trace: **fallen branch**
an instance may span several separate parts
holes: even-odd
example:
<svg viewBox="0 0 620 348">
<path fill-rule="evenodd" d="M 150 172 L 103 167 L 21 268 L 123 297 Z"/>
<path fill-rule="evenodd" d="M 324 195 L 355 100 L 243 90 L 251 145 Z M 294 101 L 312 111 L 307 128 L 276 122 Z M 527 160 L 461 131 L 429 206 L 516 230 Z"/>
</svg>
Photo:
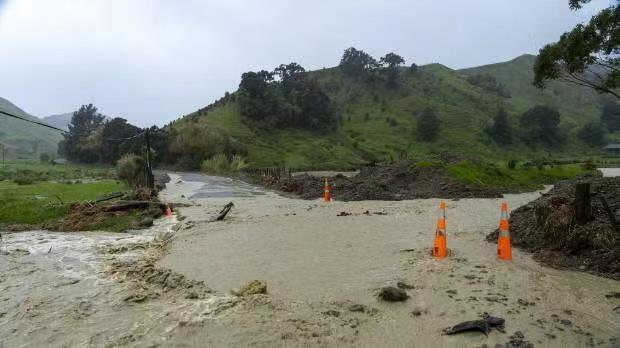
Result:
<svg viewBox="0 0 620 348">
<path fill-rule="evenodd" d="M 96 199 L 93 201 L 91 202 L 96 203 L 107 201 L 116 198 L 122 197 L 125 193 L 126 192 L 115 192 L 117 193 L 112 193 L 111 195 Z"/>
<path fill-rule="evenodd" d="M 109 212 L 128 210 L 135 209 L 145 209 L 150 207 L 155 206 L 163 210 L 166 208 L 166 204 L 148 201 L 120 201 L 116 203 L 116 204 L 104 207 L 104 211 Z"/>
<path fill-rule="evenodd" d="M 224 207 L 220 212 L 218 216 L 215 220 L 215 221 L 219 221 L 223 220 L 232 208 L 235 205 L 231 202 L 230 202 L 224 206 Z"/>
</svg>

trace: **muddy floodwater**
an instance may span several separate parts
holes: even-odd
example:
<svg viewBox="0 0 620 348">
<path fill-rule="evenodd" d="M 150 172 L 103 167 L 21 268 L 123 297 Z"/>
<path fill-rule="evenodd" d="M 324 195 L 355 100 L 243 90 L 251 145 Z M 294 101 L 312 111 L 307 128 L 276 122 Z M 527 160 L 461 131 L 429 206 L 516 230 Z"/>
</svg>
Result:
<svg viewBox="0 0 620 348">
<path fill-rule="evenodd" d="M 123 234 L 105 233 L 53 233 L 40 231 L 6 234 L 0 247 L 0 347 L 31 346 L 181 346 L 185 347 L 230 346 L 473 347 L 531 343 L 543 347 L 620 346 L 620 299 L 612 295 L 620 290 L 620 282 L 578 272 L 551 269 L 535 263 L 529 254 L 513 249 L 513 261 L 497 261 L 495 244 L 484 242 L 484 237 L 498 225 L 500 199 L 447 200 L 447 228 L 449 257 L 438 261 L 430 257 L 439 200 L 328 202 L 290 199 L 232 179 L 174 172 L 161 198 L 169 202 L 184 203 L 173 220 L 160 219 L 152 229 Z M 442 335 L 443 329 L 463 321 L 479 319 L 485 312 L 506 319 L 504 331 L 472 332 L 451 336 Z M 406 302 L 388 303 L 377 300 L 378 288 L 402 282 L 409 296 Z M 230 292 L 255 279 L 267 282 L 267 294 L 240 297 Z M 540 192 L 505 196 L 510 210 L 529 202 Z M 228 201 L 236 204 L 224 221 L 212 221 Z"/>
</svg>

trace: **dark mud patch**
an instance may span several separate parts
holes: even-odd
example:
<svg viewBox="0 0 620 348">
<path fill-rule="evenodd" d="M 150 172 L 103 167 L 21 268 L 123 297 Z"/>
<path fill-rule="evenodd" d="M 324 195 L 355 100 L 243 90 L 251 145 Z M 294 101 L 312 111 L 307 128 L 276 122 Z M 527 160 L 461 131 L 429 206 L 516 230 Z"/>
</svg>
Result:
<svg viewBox="0 0 620 348">
<path fill-rule="evenodd" d="M 351 178 L 341 175 L 329 178 L 331 188 L 330 192 L 333 199 L 344 201 L 377 200 L 386 200 L 393 201 L 423 198 L 443 198 L 447 199 L 460 198 L 494 198 L 503 196 L 501 190 L 496 188 L 484 188 L 468 186 L 445 174 L 443 168 L 436 166 L 416 166 L 408 162 L 404 161 L 381 167 L 364 167 L 359 174 Z M 278 179 L 270 177 L 259 178 L 258 183 L 285 193 L 293 194 L 303 199 L 314 199 L 323 197 L 324 179 L 308 175 L 285 177 Z"/>
<path fill-rule="evenodd" d="M 559 182 L 554 188 L 534 201 L 513 211 L 509 219 L 512 245 L 534 253 L 534 258 L 544 264 L 559 268 L 583 271 L 613 279 L 620 280 L 620 233 L 610 220 L 609 211 L 614 214 L 616 220 L 620 220 L 620 177 L 595 177 L 591 176 L 578 179 Z M 591 186 L 592 220 L 583 225 L 576 224 L 575 214 L 575 185 L 579 182 L 588 182 Z M 487 236 L 487 241 L 496 242 L 498 232 L 497 230 Z M 604 206 L 603 201 L 607 203 L 609 210 Z"/>
</svg>

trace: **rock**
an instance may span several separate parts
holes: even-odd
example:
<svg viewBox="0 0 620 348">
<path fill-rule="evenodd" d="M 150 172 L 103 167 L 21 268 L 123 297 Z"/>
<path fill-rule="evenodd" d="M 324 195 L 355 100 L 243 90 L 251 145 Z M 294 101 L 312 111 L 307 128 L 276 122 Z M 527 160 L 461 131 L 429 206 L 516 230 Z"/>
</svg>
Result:
<svg viewBox="0 0 620 348">
<path fill-rule="evenodd" d="M 606 298 L 620 298 L 620 292 L 610 292 L 610 293 L 605 295 Z"/>
<path fill-rule="evenodd" d="M 336 310 L 328 310 L 322 313 L 329 316 L 338 317 L 340 316 L 340 312 Z"/>
<path fill-rule="evenodd" d="M 411 313 L 412 315 L 416 317 L 427 313 L 427 311 L 422 309 L 418 307 L 414 307 L 414 308 Z"/>
<path fill-rule="evenodd" d="M 267 285 L 265 281 L 254 280 L 237 290 L 231 290 L 232 294 L 238 296 L 245 296 L 259 294 L 267 294 Z"/>
<path fill-rule="evenodd" d="M 392 302 L 397 302 L 406 301 L 409 297 L 405 290 L 395 287 L 391 286 L 388 286 L 381 288 L 378 297 L 385 301 Z"/>
<path fill-rule="evenodd" d="M 403 282 L 398 281 L 400 282 L 397 282 L 397 287 L 401 289 L 414 289 L 414 286 Z"/>
<path fill-rule="evenodd" d="M 349 306 L 348 310 L 352 312 L 365 312 L 367 307 L 361 304 L 354 304 L 350 306 Z"/>
<path fill-rule="evenodd" d="M 138 226 L 141 227 L 149 227 L 153 226 L 154 222 L 153 218 L 149 217 L 146 217 L 144 218 L 138 222 Z"/>
<path fill-rule="evenodd" d="M 567 319 L 563 319 L 559 321 L 561 322 L 560 323 L 567 326 L 571 326 L 572 324 L 573 323 L 569 320 Z"/>
</svg>

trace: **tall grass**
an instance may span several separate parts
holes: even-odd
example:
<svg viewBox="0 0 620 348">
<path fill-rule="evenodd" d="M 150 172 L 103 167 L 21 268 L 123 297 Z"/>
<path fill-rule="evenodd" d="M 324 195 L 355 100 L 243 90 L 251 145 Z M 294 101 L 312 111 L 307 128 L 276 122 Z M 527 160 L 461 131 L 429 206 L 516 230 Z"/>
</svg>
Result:
<svg viewBox="0 0 620 348">
<path fill-rule="evenodd" d="M 204 161 L 201 166 L 202 171 L 208 174 L 226 174 L 239 171 L 249 166 L 245 161 L 245 159 L 238 155 L 234 155 L 229 158 L 225 155 L 220 153 Z"/>
</svg>

